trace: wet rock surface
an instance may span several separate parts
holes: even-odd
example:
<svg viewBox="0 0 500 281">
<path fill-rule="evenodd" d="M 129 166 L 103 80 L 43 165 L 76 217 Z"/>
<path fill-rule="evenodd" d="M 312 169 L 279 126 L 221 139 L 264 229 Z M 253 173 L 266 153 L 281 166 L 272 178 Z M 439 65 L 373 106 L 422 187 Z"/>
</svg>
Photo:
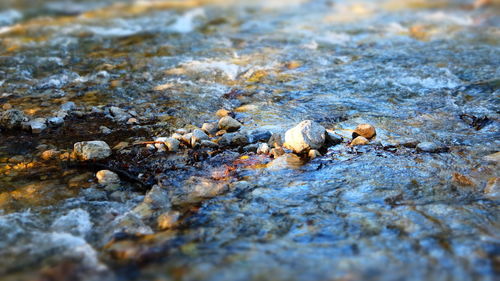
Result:
<svg viewBox="0 0 500 281">
<path fill-rule="evenodd" d="M 499 80 L 498 4 L 493 1 L 176 1 L 80 0 L 0 1 L 0 276 L 6 280 L 454 280 L 493 280 L 498 276 L 499 220 Z M 306 120 L 311 122 L 297 130 L 292 147 L 285 146 L 287 130 Z M 361 136 L 365 145 L 352 145 Z"/>
</svg>

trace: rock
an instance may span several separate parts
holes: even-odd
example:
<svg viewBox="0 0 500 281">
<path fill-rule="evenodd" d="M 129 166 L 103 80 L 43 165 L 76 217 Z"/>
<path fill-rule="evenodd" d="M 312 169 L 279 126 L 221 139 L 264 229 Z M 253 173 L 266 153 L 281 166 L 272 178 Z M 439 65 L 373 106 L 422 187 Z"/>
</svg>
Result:
<svg viewBox="0 0 500 281">
<path fill-rule="evenodd" d="M 159 142 L 158 143 L 154 143 L 154 147 L 159 151 L 167 151 L 168 149 L 165 143 L 168 138 L 166 137 L 158 137 L 154 139 L 155 142 Z"/>
<path fill-rule="evenodd" d="M 278 133 L 273 133 L 268 142 L 269 147 L 271 148 L 275 147 L 274 148 L 282 147 L 283 146 L 282 135 Z"/>
<path fill-rule="evenodd" d="M 60 110 L 56 112 L 55 115 L 56 117 L 64 119 L 68 116 L 68 112 L 63 110 Z"/>
<path fill-rule="evenodd" d="M 31 132 L 35 134 L 38 134 L 45 130 L 47 128 L 46 121 L 48 121 L 44 118 L 38 118 L 31 120 L 29 123 L 31 128 Z"/>
<path fill-rule="evenodd" d="M 493 177 L 495 178 L 490 178 L 484 190 L 485 196 L 491 199 L 495 200 L 499 200 L 500 198 L 500 178 L 498 177 Z"/>
<path fill-rule="evenodd" d="M 17 129 L 21 128 L 23 123 L 28 121 L 29 119 L 23 112 L 18 110 L 12 109 L 5 111 L 0 115 L 0 126 L 1 126 L 7 129 Z"/>
<path fill-rule="evenodd" d="M 370 143 L 369 142 L 368 139 L 362 136 L 358 136 L 352 140 L 350 144 L 352 146 L 362 145 L 366 145 Z"/>
<path fill-rule="evenodd" d="M 446 150 L 446 148 L 442 146 L 432 142 L 422 142 L 418 144 L 416 148 L 417 152 L 425 152 L 432 153 L 441 152 L 445 150 Z"/>
<path fill-rule="evenodd" d="M 132 125 L 137 124 L 139 123 L 137 118 L 132 117 L 127 120 L 127 124 Z"/>
<path fill-rule="evenodd" d="M 191 143 L 192 133 L 188 133 L 183 135 L 182 134 L 181 141 L 184 143 L 188 145 L 192 144 Z"/>
<path fill-rule="evenodd" d="M 225 130 L 219 130 L 218 132 L 217 130 L 216 136 L 221 136 L 227 133 L 227 131 Z"/>
<path fill-rule="evenodd" d="M 180 129 L 176 129 L 175 133 L 180 134 L 178 135 L 183 135 L 188 133 L 188 132 L 187 130 L 183 128 L 178 128 Z"/>
<path fill-rule="evenodd" d="M 159 212 L 163 213 L 171 209 L 171 204 L 169 195 L 167 190 L 155 184 L 146 194 L 143 201 L 134 208 L 133 212 L 143 219 L 148 219 L 152 217 Z"/>
<path fill-rule="evenodd" d="M 160 230 L 164 230 L 169 229 L 174 227 L 178 224 L 180 216 L 180 213 L 177 211 L 170 211 L 160 215 L 157 220 L 157 225 Z"/>
<path fill-rule="evenodd" d="M 104 186 L 114 185 L 118 185 L 120 183 L 120 179 L 118 175 L 115 173 L 109 170 L 101 170 L 96 173 L 96 177 L 98 181 L 98 183 Z"/>
<path fill-rule="evenodd" d="M 218 129 L 218 124 L 215 122 L 211 122 L 213 123 L 204 123 L 201 128 L 205 133 L 211 135 L 215 135 L 217 133 Z"/>
<path fill-rule="evenodd" d="M 277 158 L 285 154 L 286 153 L 283 148 L 279 147 L 277 148 L 275 148 L 271 149 L 269 153 L 275 158 Z"/>
<path fill-rule="evenodd" d="M 418 146 L 419 142 L 419 141 L 414 139 L 408 138 L 400 141 L 399 144 L 403 146 L 403 147 L 410 148 L 416 148 Z"/>
<path fill-rule="evenodd" d="M 112 130 L 105 126 L 100 126 L 99 129 L 101 133 L 107 135 L 112 133 Z"/>
<path fill-rule="evenodd" d="M 310 120 L 306 120 L 301 122 L 293 128 L 288 130 L 285 135 L 285 142 L 284 146 L 292 150 L 297 154 L 306 153 L 311 149 L 318 149 L 322 147 L 325 141 L 325 131 L 326 131 L 324 127 Z"/>
<path fill-rule="evenodd" d="M 244 146 L 242 150 L 243 150 L 243 152 L 247 153 L 252 152 L 256 152 L 259 146 L 259 144 L 254 143 L 252 144 L 251 144 Z"/>
<path fill-rule="evenodd" d="M 67 102 L 61 105 L 61 110 L 64 111 L 71 111 L 75 109 L 76 108 L 76 104 L 75 103 L 70 101 L 71 102 Z"/>
<path fill-rule="evenodd" d="M 212 198 L 221 194 L 227 191 L 228 187 L 227 183 L 196 176 L 192 176 L 192 177 L 185 181 L 180 189 L 175 191 L 172 197 L 172 203 L 175 205 L 181 205 L 189 203 L 195 203 L 203 201 L 205 199 Z"/>
<path fill-rule="evenodd" d="M 266 143 L 260 143 L 258 147 L 256 153 L 259 154 L 269 154 L 270 150 L 269 145 Z"/>
<path fill-rule="evenodd" d="M 8 110 L 12 109 L 12 105 L 8 103 L 6 103 L 2 105 L 2 109 L 4 110 Z"/>
<path fill-rule="evenodd" d="M 243 146 L 248 144 L 248 139 L 246 134 L 235 132 L 237 133 L 229 133 L 225 134 L 219 139 L 218 144 L 221 146 L 229 146 L 234 147 L 239 146 Z"/>
<path fill-rule="evenodd" d="M 352 134 L 353 139 L 357 137 L 358 136 L 362 136 L 366 138 L 367 139 L 369 139 L 375 136 L 376 134 L 376 132 L 375 127 L 369 124 L 361 124 L 357 126 Z"/>
<path fill-rule="evenodd" d="M 228 132 L 233 132 L 238 130 L 242 125 L 242 124 L 233 118 L 229 116 L 224 116 L 226 117 L 221 118 L 218 123 L 219 129 L 224 130 Z"/>
<path fill-rule="evenodd" d="M 301 167 L 304 163 L 302 159 L 298 156 L 296 154 L 288 153 L 277 157 L 267 165 L 267 169 L 274 171 L 286 169 L 296 169 Z"/>
<path fill-rule="evenodd" d="M 171 137 L 171 138 L 175 139 L 179 141 L 182 141 L 182 135 L 177 133 L 173 133 Z"/>
<path fill-rule="evenodd" d="M 325 136 L 325 141 L 326 145 L 331 146 L 336 145 L 342 143 L 343 140 L 341 136 L 337 135 L 336 134 L 332 132 L 327 130 Z"/>
<path fill-rule="evenodd" d="M 61 154 L 61 152 L 53 149 L 49 149 L 51 150 L 46 150 L 41 153 L 40 158 L 45 161 L 54 160 L 54 159 L 58 159 Z"/>
<path fill-rule="evenodd" d="M 214 148 L 218 148 L 219 146 L 218 144 L 212 141 L 208 140 L 202 140 L 200 143 L 201 146 L 203 147 Z"/>
<path fill-rule="evenodd" d="M 131 115 L 124 110 L 120 108 L 115 106 L 111 106 L 109 109 L 109 112 L 112 117 L 116 120 L 119 121 L 124 121 L 129 119 Z"/>
<path fill-rule="evenodd" d="M 201 140 L 208 140 L 210 139 L 208 135 L 206 133 L 199 129 L 194 129 L 192 133 L 191 140 L 191 146 L 194 147 L 196 143 L 200 143 Z"/>
<path fill-rule="evenodd" d="M 130 144 L 127 142 L 124 141 L 120 142 L 113 147 L 112 149 L 115 150 L 122 150 L 128 147 L 129 147 Z"/>
<path fill-rule="evenodd" d="M 167 138 L 164 142 L 167 147 L 169 151 L 173 152 L 177 152 L 179 149 L 180 141 L 174 138 Z"/>
<path fill-rule="evenodd" d="M 456 184 L 463 186 L 475 186 L 475 184 L 473 180 L 466 176 L 462 174 L 456 172 L 452 174 L 452 181 Z"/>
<path fill-rule="evenodd" d="M 312 159 L 322 156 L 320 152 L 317 150 L 313 149 L 308 152 L 308 156 L 311 160 Z"/>
<path fill-rule="evenodd" d="M 221 118 L 226 116 L 230 116 L 231 112 L 225 109 L 220 109 L 214 114 L 218 117 Z"/>
<path fill-rule="evenodd" d="M 92 177 L 92 173 L 88 172 L 86 173 L 80 174 L 73 177 L 68 180 L 67 186 L 70 188 L 88 188 L 90 185 L 89 179 L 93 178 Z"/>
<path fill-rule="evenodd" d="M 77 158 L 83 161 L 92 160 L 101 160 L 106 158 L 110 156 L 112 152 L 111 149 L 106 142 L 97 140 L 93 141 L 78 142 L 74 144 L 74 151 Z"/>
<path fill-rule="evenodd" d="M 47 121 L 49 125 L 50 126 L 55 127 L 60 126 L 64 123 L 64 119 L 60 117 L 50 117 L 50 119 L 49 117 Z"/>
<path fill-rule="evenodd" d="M 265 130 L 256 130 L 254 131 L 253 131 L 248 134 L 248 138 L 250 143 L 261 142 L 268 142 L 272 135 L 273 134 L 269 131 Z"/>
<path fill-rule="evenodd" d="M 483 161 L 484 159 L 486 162 L 498 164 L 500 161 L 500 152 L 496 152 L 496 153 L 491 154 L 483 157 Z"/>
</svg>

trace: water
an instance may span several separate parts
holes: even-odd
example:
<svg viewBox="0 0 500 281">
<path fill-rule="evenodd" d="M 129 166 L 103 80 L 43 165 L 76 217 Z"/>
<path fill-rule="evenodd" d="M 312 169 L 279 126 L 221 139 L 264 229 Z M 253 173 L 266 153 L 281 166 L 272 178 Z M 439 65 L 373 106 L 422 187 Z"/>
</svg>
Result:
<svg viewBox="0 0 500 281">
<path fill-rule="evenodd" d="M 52 117 L 66 101 L 74 101 L 84 116 L 71 115 L 61 128 L 52 128 L 39 135 L 18 131 L 3 131 L 0 141 L 0 273 L 5 280 L 495 280 L 499 273 L 499 198 L 484 190 L 498 185 L 498 163 L 483 158 L 499 150 L 499 7 L 497 3 L 474 8 L 472 1 L 274 1 L 38 1 L 3 1 L 0 10 L 0 100 L 34 117 Z M 166 189 L 156 197 L 147 195 L 134 183 L 124 179 L 118 193 L 101 189 L 94 181 L 95 167 L 75 166 L 62 161 L 42 162 L 39 158 L 40 147 L 69 151 L 75 141 L 103 139 L 113 146 L 122 141 L 144 141 L 171 133 L 175 128 L 199 126 L 204 122 L 218 120 L 213 113 L 221 107 L 234 110 L 247 129 L 262 128 L 281 133 L 302 120 L 313 119 L 347 139 L 358 123 L 371 123 L 378 129 L 372 145 L 349 149 L 345 143 L 330 148 L 323 156 L 308 162 L 290 155 L 275 159 L 226 151 L 212 158 L 188 151 L 166 156 L 132 149 L 130 153 L 117 154 L 107 164 L 122 168 L 147 183 L 158 183 Z M 141 116 L 139 127 L 88 114 L 93 106 L 115 105 Z M 436 142 L 448 148 L 444 153 L 417 153 L 414 148 L 387 149 L 388 145 L 410 139 Z M 163 231 L 156 226 L 158 215 L 172 209 L 181 213 L 179 225 Z M 107 135 L 99 131 L 103 124 L 114 131 Z M 472 122 L 484 116 L 489 122 Z"/>
</svg>

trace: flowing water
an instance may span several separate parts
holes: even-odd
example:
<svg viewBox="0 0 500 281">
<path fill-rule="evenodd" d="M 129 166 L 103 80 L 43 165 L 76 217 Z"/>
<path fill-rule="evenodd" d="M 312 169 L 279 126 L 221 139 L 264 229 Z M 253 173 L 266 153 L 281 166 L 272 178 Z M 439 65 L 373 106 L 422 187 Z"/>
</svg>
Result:
<svg viewBox="0 0 500 281">
<path fill-rule="evenodd" d="M 500 272 L 499 161 L 484 158 L 500 150 L 500 7 L 496 1 L 436 0 L 381 1 L 273 0 L 236 1 L 90 0 L 4 0 L 0 2 L 0 101 L 33 117 L 51 117 L 68 101 L 75 102 L 80 114 L 69 116 L 61 128 L 50 128 L 40 134 L 3 130 L 0 142 L 0 280 L 498 280 Z M 175 128 L 198 126 L 207 121 L 216 121 L 215 111 L 220 108 L 232 109 L 247 129 L 260 128 L 280 134 L 302 120 L 312 119 L 348 139 L 358 123 L 374 124 L 378 134 L 370 145 L 351 148 L 345 143 L 330 147 L 321 157 L 306 161 L 290 154 L 274 160 L 263 156 L 227 151 L 198 163 L 179 164 L 188 154 L 161 156 L 137 153 L 111 163 L 130 166 L 129 173 L 150 175 L 146 182 L 159 184 L 168 194 L 158 199 L 126 180 L 118 193 L 101 189 L 94 181 L 94 169 L 61 162 L 40 162 L 39 149 L 71 150 L 73 142 L 104 138 L 112 147 L 122 141 L 144 141 L 173 132 Z M 161 202 L 163 211 L 176 210 L 182 215 L 178 226 L 163 231 L 156 226 L 157 215 L 137 215 L 142 202 Z M 145 117 L 140 125 L 130 126 L 88 112 L 111 104 Z M 419 153 L 410 145 L 396 145 L 414 140 L 436 142 L 447 149 L 439 153 Z M 192 200 L 191 194 L 216 189 L 217 196 L 203 195 L 204 200 Z M 106 135 L 98 130 L 104 124 L 114 132 Z"/>
</svg>

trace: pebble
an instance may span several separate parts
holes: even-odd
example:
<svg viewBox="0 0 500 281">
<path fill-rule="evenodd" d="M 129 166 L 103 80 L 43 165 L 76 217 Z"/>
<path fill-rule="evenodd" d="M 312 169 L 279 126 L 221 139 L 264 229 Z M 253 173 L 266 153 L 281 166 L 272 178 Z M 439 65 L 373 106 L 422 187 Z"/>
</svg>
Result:
<svg viewBox="0 0 500 281">
<path fill-rule="evenodd" d="M 218 124 L 215 122 L 211 122 L 213 123 L 204 123 L 201 128 L 205 133 L 211 135 L 215 135 L 217 133 L 218 129 Z"/>
<path fill-rule="evenodd" d="M 55 127 L 60 126 L 64 123 L 64 119 L 60 117 L 49 117 L 47 121 L 50 126 Z"/>
<path fill-rule="evenodd" d="M 109 170 L 101 170 L 96 173 L 96 177 L 98 181 L 98 183 L 104 186 L 109 186 L 113 185 L 118 186 L 120 182 L 120 180 L 119 176 L 115 173 Z"/>
<path fill-rule="evenodd" d="M 251 144 L 249 144 L 243 147 L 243 152 L 248 153 L 252 152 L 256 152 L 259 146 L 259 144 L 255 143 Z"/>
<path fill-rule="evenodd" d="M 112 133 L 112 130 L 105 126 L 100 126 L 99 129 L 101 133 L 107 135 Z"/>
<path fill-rule="evenodd" d="M 110 108 L 109 106 L 109 112 L 110 114 L 115 120 L 120 121 L 124 121 L 129 119 L 131 115 L 124 110 L 120 108 L 115 106 L 111 106 Z"/>
<path fill-rule="evenodd" d="M 208 140 L 210 139 L 208 135 L 206 133 L 199 129 L 194 129 L 192 133 L 191 140 L 191 146 L 194 147 L 196 143 L 198 143 L 202 140 Z"/>
<path fill-rule="evenodd" d="M 106 158 L 110 156 L 112 152 L 111 149 L 107 143 L 103 141 L 96 140 L 94 141 L 90 141 L 78 142 L 74 144 L 74 151 L 77 158 L 83 161 L 92 160 L 101 160 Z"/>
<path fill-rule="evenodd" d="M 183 128 L 180 128 L 176 130 L 175 133 L 180 134 L 178 135 L 183 135 L 188 133 L 188 132 L 187 130 Z"/>
<path fill-rule="evenodd" d="M 416 148 L 418 146 L 419 142 L 419 141 L 414 139 L 408 138 L 410 139 L 404 139 L 399 142 L 403 147 L 410 148 Z"/>
<path fill-rule="evenodd" d="M 11 110 L 4 111 L 0 116 L 0 126 L 1 126 L 7 129 L 16 129 L 21 128 L 23 123 L 28 121 L 29 119 L 28 118 L 22 111 L 14 109 L 9 109 Z"/>
<path fill-rule="evenodd" d="M 318 149 L 322 147 L 325 141 L 325 133 L 326 131 L 324 127 L 310 120 L 306 120 L 301 122 L 297 125 L 286 132 L 285 137 L 285 147 L 286 147 L 292 150 L 297 154 L 306 153 L 311 149 Z"/>
<path fill-rule="evenodd" d="M 231 112 L 228 110 L 224 109 L 220 109 L 214 114 L 218 117 L 221 118 L 226 116 L 230 116 Z"/>
<path fill-rule="evenodd" d="M 366 145 L 370 143 L 369 142 L 368 139 L 362 136 L 358 136 L 352 140 L 350 144 L 352 146 L 362 145 Z"/>
<path fill-rule="evenodd" d="M 61 154 L 61 152 L 53 149 L 49 149 L 51 150 L 46 150 L 41 153 L 41 159 L 47 161 L 59 158 L 59 157 Z"/>
<path fill-rule="evenodd" d="M 251 131 L 248 135 L 248 138 L 250 143 L 261 142 L 268 142 L 272 135 L 273 134 L 269 131 L 265 130 L 253 130 L 255 131 Z"/>
<path fill-rule="evenodd" d="M 136 124 L 138 124 L 139 123 L 137 118 L 131 117 L 133 118 L 129 118 L 127 121 L 127 124 L 131 125 Z"/>
<path fill-rule="evenodd" d="M 37 134 L 38 134 L 45 130 L 47 127 L 46 122 L 48 121 L 44 118 L 38 118 L 34 119 L 29 122 L 31 130 L 32 133 Z"/>
<path fill-rule="evenodd" d="M 71 102 L 67 102 L 61 105 L 61 110 L 64 111 L 71 111 L 75 109 L 76 108 L 76 104 L 75 103 L 70 101 Z"/>
<path fill-rule="evenodd" d="M 202 140 L 200 143 L 201 146 L 203 147 L 214 148 L 218 148 L 219 145 L 216 143 L 212 141 L 208 140 Z"/>
<path fill-rule="evenodd" d="M 155 143 L 154 146 L 158 151 L 167 151 L 168 149 L 165 143 L 168 138 L 166 137 L 158 137 L 154 139 L 155 142 L 159 142 L 157 143 Z"/>
<path fill-rule="evenodd" d="M 174 227 L 178 224 L 180 216 L 180 212 L 176 211 L 170 211 L 160 215 L 157 220 L 157 225 L 160 230 L 164 230 L 169 229 Z"/>
<path fill-rule="evenodd" d="M 172 138 L 177 140 L 180 141 L 182 140 L 182 135 L 178 133 L 173 133 L 171 137 Z"/>
<path fill-rule="evenodd" d="M 12 109 L 12 105 L 8 103 L 6 103 L 2 105 L 2 109 L 5 110 L 7 110 Z"/>
<path fill-rule="evenodd" d="M 229 116 L 225 116 L 220 119 L 218 125 L 220 130 L 225 130 L 228 132 L 233 132 L 238 130 L 242 125 L 240 122 L 233 118 Z"/>
<path fill-rule="evenodd" d="M 190 145 L 191 143 L 192 133 L 189 133 L 182 135 L 181 140 L 183 142 L 186 144 Z"/>
<path fill-rule="evenodd" d="M 322 156 L 320 152 L 317 150 L 313 149 L 308 152 L 308 156 L 311 160 L 312 159 Z"/>
<path fill-rule="evenodd" d="M 269 154 L 270 150 L 270 148 L 268 144 L 266 143 L 260 143 L 257 149 L 256 153 L 259 154 Z"/>
<path fill-rule="evenodd" d="M 239 146 L 243 146 L 248 144 L 248 138 L 246 134 L 235 132 L 237 133 L 227 133 L 225 134 L 219 139 L 218 144 L 222 146 L 230 146 L 234 147 Z"/>
<path fill-rule="evenodd" d="M 491 199 L 498 200 L 500 199 L 500 179 L 499 177 L 495 177 L 489 179 L 486 186 L 484 190 L 485 196 Z"/>
<path fill-rule="evenodd" d="M 441 152 L 445 150 L 445 148 L 444 147 L 433 142 L 421 142 L 416 146 L 416 150 L 419 152 L 425 152 L 432 153 Z"/>
<path fill-rule="evenodd" d="M 343 140 L 341 136 L 337 135 L 336 134 L 332 132 L 327 130 L 325 136 L 325 143 L 329 146 L 331 146 L 336 145 L 342 143 Z"/>
<path fill-rule="evenodd" d="M 179 149 L 180 141 L 174 138 L 167 138 L 164 142 L 167 147 L 169 151 L 173 152 L 177 152 Z"/>
<path fill-rule="evenodd" d="M 352 137 L 355 138 L 358 136 L 362 136 L 366 138 L 367 139 L 369 139 L 375 136 L 376 134 L 376 132 L 375 127 L 369 124 L 359 124 L 355 129 L 353 133 L 352 132 Z"/>
</svg>

